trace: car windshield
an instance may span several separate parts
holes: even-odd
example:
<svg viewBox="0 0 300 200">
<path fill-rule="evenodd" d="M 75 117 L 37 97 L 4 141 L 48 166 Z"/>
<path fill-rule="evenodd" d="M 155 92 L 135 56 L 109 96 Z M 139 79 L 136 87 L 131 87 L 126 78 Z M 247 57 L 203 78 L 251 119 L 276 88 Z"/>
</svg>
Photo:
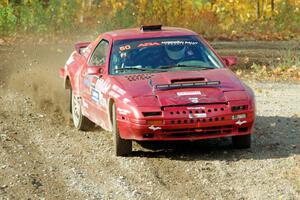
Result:
<svg viewBox="0 0 300 200">
<path fill-rule="evenodd" d="M 114 42 L 110 60 L 110 74 L 127 74 L 150 73 L 156 73 L 170 71 L 199 70 L 203 70 L 219 68 L 223 68 L 223 65 L 214 53 L 195 36 L 181 36 L 179 37 L 169 37 L 145 39 L 126 40 L 122 40 Z"/>
</svg>

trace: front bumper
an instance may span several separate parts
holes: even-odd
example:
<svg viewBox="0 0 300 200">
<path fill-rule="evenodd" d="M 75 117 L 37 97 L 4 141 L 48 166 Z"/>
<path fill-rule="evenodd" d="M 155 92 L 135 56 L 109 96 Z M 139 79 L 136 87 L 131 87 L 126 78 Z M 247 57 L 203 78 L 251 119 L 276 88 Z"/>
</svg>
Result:
<svg viewBox="0 0 300 200">
<path fill-rule="evenodd" d="M 158 125 L 149 125 L 146 120 L 144 120 L 133 122 L 129 120 L 118 119 L 118 124 L 121 137 L 124 139 L 143 141 L 172 140 L 196 140 L 214 138 L 233 136 L 251 134 L 253 130 L 253 126 L 255 118 L 255 114 L 254 110 L 250 110 L 237 112 L 233 112 L 224 106 L 214 106 L 211 108 L 206 108 L 201 112 L 201 107 L 197 112 L 196 109 L 191 111 L 186 108 L 172 108 L 163 112 L 163 116 L 159 118 L 146 119 L 149 120 L 160 120 L 163 122 Z M 233 119 L 232 115 L 245 114 L 248 116 L 242 119 Z"/>
</svg>

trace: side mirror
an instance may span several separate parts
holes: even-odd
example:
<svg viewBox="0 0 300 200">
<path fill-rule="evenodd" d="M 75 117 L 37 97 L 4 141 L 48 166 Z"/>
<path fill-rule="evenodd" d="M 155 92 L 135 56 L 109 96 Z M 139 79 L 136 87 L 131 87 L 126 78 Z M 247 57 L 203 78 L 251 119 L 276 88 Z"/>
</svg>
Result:
<svg viewBox="0 0 300 200">
<path fill-rule="evenodd" d="M 226 67 L 230 67 L 235 65 L 238 64 L 238 60 L 236 56 L 223 56 L 222 58 L 226 65 Z"/>
<path fill-rule="evenodd" d="M 88 66 L 87 68 L 87 72 L 86 70 L 87 75 L 99 75 L 103 73 L 103 67 L 99 66 Z"/>
<path fill-rule="evenodd" d="M 75 48 L 76 52 L 80 54 L 81 56 L 83 52 L 83 50 L 91 43 L 89 42 L 82 42 L 75 44 Z"/>
</svg>

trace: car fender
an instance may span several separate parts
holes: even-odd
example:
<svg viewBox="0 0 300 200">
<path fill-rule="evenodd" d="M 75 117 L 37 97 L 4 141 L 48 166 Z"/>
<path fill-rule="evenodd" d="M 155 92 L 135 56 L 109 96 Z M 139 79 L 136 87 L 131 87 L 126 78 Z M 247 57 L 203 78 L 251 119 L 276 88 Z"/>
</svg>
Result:
<svg viewBox="0 0 300 200">
<path fill-rule="evenodd" d="M 66 63 L 64 67 L 64 88 L 67 89 L 72 89 L 72 90 L 75 95 L 79 95 L 79 83 L 80 65 L 80 58 L 78 57 L 78 53 L 75 51 L 73 51 Z"/>
</svg>

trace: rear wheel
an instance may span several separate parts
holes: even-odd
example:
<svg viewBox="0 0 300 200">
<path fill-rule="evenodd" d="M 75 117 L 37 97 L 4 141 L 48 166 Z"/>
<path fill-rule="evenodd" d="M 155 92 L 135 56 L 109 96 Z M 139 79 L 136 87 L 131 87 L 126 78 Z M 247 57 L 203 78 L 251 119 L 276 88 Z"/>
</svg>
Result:
<svg viewBox="0 0 300 200">
<path fill-rule="evenodd" d="M 114 152 L 116 156 L 124 156 L 130 154 L 132 151 L 132 141 L 130 140 L 125 140 L 120 137 L 117 121 L 116 106 L 114 103 L 112 106 L 112 122 L 113 128 L 114 146 Z"/>
<path fill-rule="evenodd" d="M 73 122 L 74 126 L 79 130 L 81 130 L 85 131 L 90 130 L 93 126 L 94 128 L 94 123 L 92 122 L 82 114 L 81 103 L 81 99 L 79 96 L 75 96 L 71 89 L 70 93 L 71 99 L 71 105 Z"/>
<path fill-rule="evenodd" d="M 249 135 L 235 136 L 233 136 L 232 139 L 233 145 L 234 147 L 239 149 L 250 148 L 251 146 L 251 134 L 247 134 Z"/>
</svg>

